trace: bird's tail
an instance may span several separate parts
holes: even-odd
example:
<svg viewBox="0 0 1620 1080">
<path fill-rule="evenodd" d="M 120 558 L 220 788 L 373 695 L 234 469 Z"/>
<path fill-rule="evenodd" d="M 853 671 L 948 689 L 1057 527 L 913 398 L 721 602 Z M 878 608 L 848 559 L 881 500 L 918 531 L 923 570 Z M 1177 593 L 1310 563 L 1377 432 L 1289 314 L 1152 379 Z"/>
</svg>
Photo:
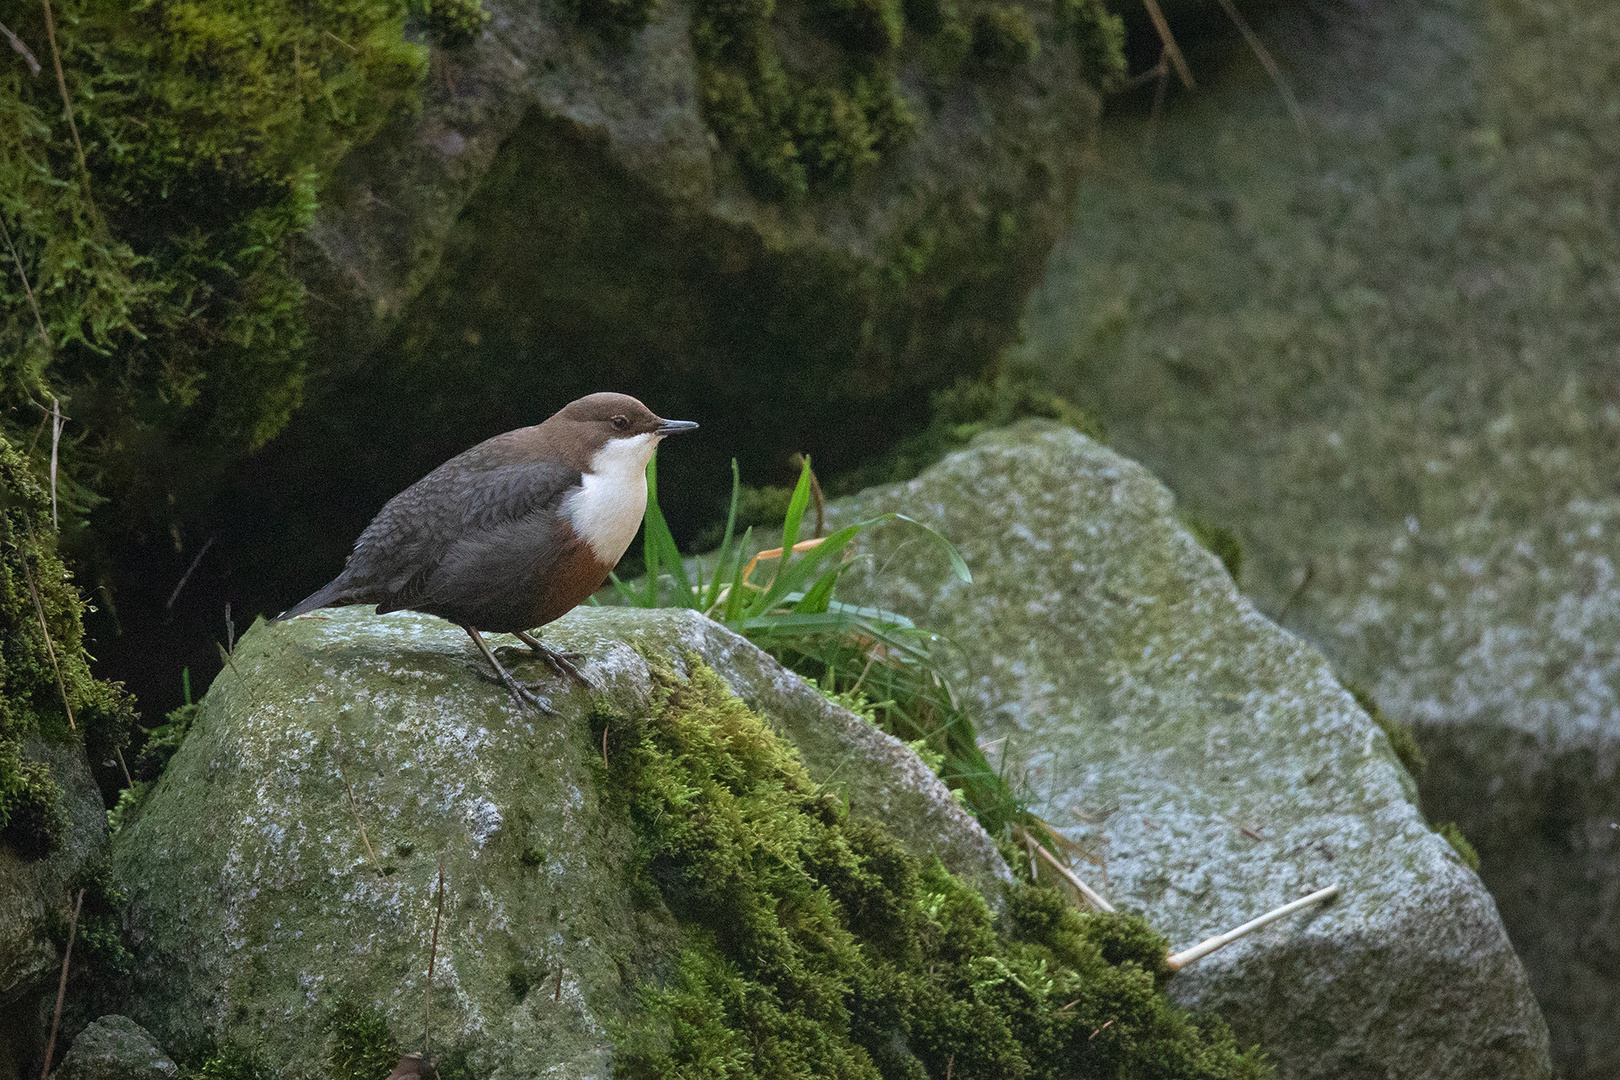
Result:
<svg viewBox="0 0 1620 1080">
<path fill-rule="evenodd" d="M 359 598 L 352 595 L 349 585 L 341 576 L 267 622 L 274 624 L 320 608 L 352 602 Z"/>
</svg>

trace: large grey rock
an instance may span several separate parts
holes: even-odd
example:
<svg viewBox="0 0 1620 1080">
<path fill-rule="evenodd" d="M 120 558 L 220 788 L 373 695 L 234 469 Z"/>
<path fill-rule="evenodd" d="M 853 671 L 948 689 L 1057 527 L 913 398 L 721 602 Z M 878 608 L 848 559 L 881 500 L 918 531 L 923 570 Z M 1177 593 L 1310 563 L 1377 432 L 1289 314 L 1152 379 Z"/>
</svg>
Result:
<svg viewBox="0 0 1620 1080">
<path fill-rule="evenodd" d="M 639 394 L 667 416 L 746 414 L 772 422 L 737 425 L 731 441 L 687 448 L 693 477 L 726 477 L 729 457 L 773 463 L 800 449 L 854 466 L 863 447 L 911 429 L 928 391 L 980 371 L 1015 334 L 1019 308 L 1058 235 L 1095 133 L 1099 104 L 1081 40 L 1054 27 L 1060 4 L 1018 0 L 1042 36 L 1038 57 L 1010 72 L 991 72 L 969 60 L 947 77 L 932 72 L 934 39 L 908 28 L 896 62 L 917 133 L 842 186 L 786 201 L 754 195 L 703 114 L 689 0 L 659 0 L 646 27 L 617 45 L 576 21 L 566 3 L 487 0 L 488 29 L 468 47 L 434 52 L 422 110 L 349 155 L 323 199 L 303 273 L 320 302 L 309 305 L 312 377 L 309 408 L 289 430 L 287 455 L 307 494 L 309 472 L 341 479 L 343 505 L 381 501 L 463 444 L 450 430 L 478 437 L 539 420 L 576 397 L 608 386 Z M 830 71 L 858 62 L 822 32 L 824 0 L 779 3 L 771 37 L 787 62 Z M 963 0 L 964 19 L 1005 0 Z M 374 470 L 353 466 L 389 447 Z M 325 521 L 309 530 L 323 543 Z"/>
<path fill-rule="evenodd" d="M 145 1030 L 126 1016 L 109 1015 L 97 1019 L 80 1033 L 52 1076 L 52 1080 L 176 1080 L 179 1070 Z"/>
<path fill-rule="evenodd" d="M 632 1002 L 641 975 L 667 945 L 668 930 L 639 912 L 623 878 L 634 845 L 629 824 L 602 812 L 592 765 L 603 751 L 591 737 L 588 716 L 594 705 L 625 712 L 648 707 L 650 656 L 683 668 L 693 657 L 711 666 L 799 747 L 812 776 L 846 785 L 855 811 L 881 817 L 913 851 L 930 853 L 987 888 L 1008 875 L 991 841 L 909 749 L 842 709 L 741 638 L 692 613 L 581 609 L 546 629 L 554 645 L 584 653 L 601 698 L 577 687 L 553 698 L 561 718 L 518 709 L 503 688 L 476 675 L 477 654 L 463 631 L 436 618 L 350 607 L 248 632 L 211 689 L 193 729 L 136 820 L 115 838 L 114 869 L 131 897 L 130 927 L 138 974 L 131 1014 L 178 1053 L 192 1053 L 208 1036 L 262 1047 L 267 1060 L 297 1076 L 324 1068 L 324 1019 L 341 999 L 381 1008 L 397 1038 L 420 1030 L 437 865 L 442 856 L 448 894 L 436 963 L 434 1045 L 471 1045 L 478 1075 L 606 1075 L 610 1026 Z M 365 846 L 368 840 L 389 873 L 377 876 Z"/>
<path fill-rule="evenodd" d="M 1060 390 L 1098 409 L 1116 446 L 1160 475 L 1194 515 L 1234 527 L 1246 551 L 1243 586 L 1262 609 L 1319 644 L 1340 671 L 1372 692 L 1386 713 L 1413 723 L 1433 764 L 1419 783 L 1431 817 L 1457 820 L 1481 852 L 1482 870 L 1546 1013 L 1558 1067 L 1577 1080 L 1620 1076 L 1620 804 L 1612 774 L 1620 749 L 1620 532 L 1620 388 L 1614 343 L 1620 340 L 1619 129 L 1609 88 L 1620 75 L 1620 7 L 1605 0 L 1373 0 L 1360 4 L 1282 5 L 1258 30 L 1287 73 L 1312 132 L 1305 148 L 1272 85 L 1240 42 L 1202 58 L 1198 96 L 1172 99 L 1156 131 L 1127 109 L 1104 135 L 1101 161 L 1076 200 L 1076 222 L 1027 309 L 1024 359 L 1037 363 Z"/>
<path fill-rule="evenodd" d="M 93 863 L 106 858 L 108 838 L 106 813 L 82 746 L 75 744 L 50 744 L 31 736 L 23 745 L 27 758 L 48 762 L 62 793 L 61 807 L 67 826 L 58 850 L 43 859 L 23 860 L 5 845 L 0 845 L 0 1080 L 13 1080 L 41 1052 L 61 965 L 60 952 L 41 932 L 49 915 L 66 924 L 74 907 L 70 884 Z"/>
<path fill-rule="evenodd" d="M 983 436 L 907 484 L 869 490 L 835 508 L 838 521 L 897 510 L 937 527 L 957 545 L 975 574 L 971 587 L 953 579 L 942 557 L 899 524 L 883 527 L 870 546 L 879 578 L 859 564 L 846 579 L 847 594 L 903 612 L 952 639 L 958 689 L 979 707 L 981 741 L 1019 777 L 1033 810 L 1097 859 L 1079 867 L 1120 906 L 1142 910 L 1180 949 L 1312 890 L 1337 882 L 1343 896 L 1329 907 L 1262 932 L 1194 965 L 1170 984 L 1177 998 L 1227 1016 L 1243 1040 L 1259 1041 L 1284 1078 L 1488 1080 L 1550 1076 L 1545 1025 L 1488 892 L 1416 807 L 1414 785 L 1378 728 L 1339 684 L 1319 651 L 1262 616 L 1175 518 L 1172 495 L 1148 471 L 1072 430 L 1040 421 Z"/>
</svg>

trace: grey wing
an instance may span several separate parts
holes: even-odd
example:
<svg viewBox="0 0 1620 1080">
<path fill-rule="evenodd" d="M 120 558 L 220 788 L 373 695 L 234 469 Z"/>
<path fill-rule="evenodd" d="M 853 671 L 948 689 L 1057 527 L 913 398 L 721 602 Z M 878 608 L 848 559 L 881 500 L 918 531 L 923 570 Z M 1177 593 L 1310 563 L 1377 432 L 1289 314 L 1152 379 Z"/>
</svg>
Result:
<svg viewBox="0 0 1620 1080">
<path fill-rule="evenodd" d="M 442 559 L 454 547 L 481 534 L 494 533 L 534 515 L 555 514 L 566 494 L 580 483 L 581 473 L 564 465 L 545 461 L 480 468 L 460 457 L 447 463 L 391 500 L 362 534 L 341 579 L 349 592 L 379 605 L 379 612 L 407 607 L 423 592 Z"/>
</svg>

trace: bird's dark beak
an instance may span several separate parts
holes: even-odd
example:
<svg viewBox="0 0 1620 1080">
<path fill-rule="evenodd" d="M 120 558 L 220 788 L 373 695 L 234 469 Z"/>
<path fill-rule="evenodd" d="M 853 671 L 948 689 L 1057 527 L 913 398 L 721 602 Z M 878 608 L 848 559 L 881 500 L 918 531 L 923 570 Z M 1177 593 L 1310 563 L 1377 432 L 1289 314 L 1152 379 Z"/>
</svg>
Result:
<svg viewBox="0 0 1620 1080">
<path fill-rule="evenodd" d="M 699 427 L 698 422 L 677 420 L 660 420 L 659 426 L 654 430 L 657 435 L 664 436 L 693 431 Z"/>
</svg>

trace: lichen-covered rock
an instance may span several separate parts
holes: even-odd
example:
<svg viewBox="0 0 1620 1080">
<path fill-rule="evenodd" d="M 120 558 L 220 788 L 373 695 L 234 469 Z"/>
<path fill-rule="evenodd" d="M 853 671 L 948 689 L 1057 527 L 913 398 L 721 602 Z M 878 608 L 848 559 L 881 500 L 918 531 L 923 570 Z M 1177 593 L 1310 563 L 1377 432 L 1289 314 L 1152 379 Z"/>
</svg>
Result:
<svg viewBox="0 0 1620 1080">
<path fill-rule="evenodd" d="M 629 823 L 604 813 L 598 790 L 609 739 L 592 737 L 593 717 L 646 715 L 652 691 L 649 663 L 709 666 L 799 748 L 812 778 L 847 792 L 854 813 L 878 817 L 914 853 L 938 855 L 948 868 L 987 888 L 1008 876 L 992 843 L 908 749 L 828 700 L 742 639 L 693 613 L 582 609 L 546 629 L 553 644 L 584 653 L 600 694 L 552 683 L 556 717 L 518 709 L 502 687 L 477 675 L 478 655 L 460 629 L 430 617 L 348 608 L 254 629 L 242 638 L 180 751 L 138 815 L 115 839 L 115 872 L 131 896 L 130 927 L 138 974 L 131 1014 L 178 1054 L 197 1053 L 208 1041 L 259 1047 L 267 1060 L 298 1073 L 325 1069 L 341 1007 L 377 1011 L 398 1041 L 419 1039 L 439 866 L 447 882 L 435 973 L 433 1036 L 436 1048 L 471 1054 L 479 1074 L 603 1075 L 608 1067 L 612 1030 L 671 944 L 669 927 L 651 916 L 628 877 L 633 841 Z"/>
<path fill-rule="evenodd" d="M 46 932 L 53 925 L 66 926 L 73 909 L 73 884 L 94 864 L 106 859 L 108 833 L 105 810 L 82 747 L 75 743 L 51 744 L 33 736 L 22 742 L 24 758 L 45 763 L 59 790 L 60 832 L 55 850 L 45 857 L 23 858 L 8 844 L 0 843 L 0 1080 L 11 1080 L 41 1048 L 49 1025 L 49 1009 L 60 973 L 61 953 Z"/>
<path fill-rule="evenodd" d="M 175 1080 L 179 1070 L 145 1030 L 126 1016 L 109 1015 L 97 1019 L 80 1033 L 52 1076 L 52 1080 Z"/>
<path fill-rule="evenodd" d="M 1267 1051 L 1282 1077 L 1343 1080 L 1370 1075 L 1428 1080 L 1492 1080 L 1549 1077 L 1546 1028 L 1489 894 L 1415 806 L 1415 787 L 1382 733 L 1336 680 L 1320 652 L 1258 614 L 1221 566 L 1175 519 L 1171 494 L 1143 468 L 1068 428 L 1033 421 L 982 437 L 907 484 L 869 490 L 835 508 L 840 521 L 897 510 L 937 527 L 957 545 L 975 574 L 971 587 L 955 580 L 943 558 L 896 526 L 884 526 L 871 543 L 879 578 L 858 567 L 846 580 L 848 595 L 904 612 L 953 640 L 959 690 L 980 706 L 982 742 L 1018 776 L 1035 812 L 1092 855 L 1079 869 L 1121 906 L 1142 910 L 1181 949 L 1308 891 L 1338 882 L 1344 893 L 1330 907 L 1275 926 L 1197 963 L 1170 984 L 1182 1001 L 1213 1008 Z"/>
<path fill-rule="evenodd" d="M 1280 4 L 1255 26 L 1286 72 L 1311 134 L 1306 147 L 1270 81 L 1241 42 L 1204 54 L 1197 96 L 1172 100 L 1156 124 L 1127 109 L 1102 137 L 1106 169 L 1084 182 L 1073 228 L 1028 307 L 1023 357 L 1050 375 L 1052 387 L 1102 414 L 1114 445 L 1161 476 L 1193 515 L 1234 528 L 1245 550 L 1243 586 L 1261 609 L 1319 644 L 1341 674 L 1366 688 L 1389 715 L 1413 725 L 1432 765 L 1419 783 L 1433 820 L 1455 820 L 1481 853 L 1481 868 L 1547 1017 L 1556 1065 L 1573 1080 L 1602 1080 L 1620 1074 L 1620 924 L 1612 904 L 1620 883 L 1620 805 L 1612 773 L 1620 748 L 1620 593 L 1616 586 L 1620 459 L 1620 305 L 1612 304 L 1620 263 L 1620 215 L 1610 178 L 1620 172 L 1620 128 L 1604 88 L 1620 80 L 1620 7 L 1606 0 L 1389 0 L 1333 5 L 1330 19 Z"/>
</svg>

